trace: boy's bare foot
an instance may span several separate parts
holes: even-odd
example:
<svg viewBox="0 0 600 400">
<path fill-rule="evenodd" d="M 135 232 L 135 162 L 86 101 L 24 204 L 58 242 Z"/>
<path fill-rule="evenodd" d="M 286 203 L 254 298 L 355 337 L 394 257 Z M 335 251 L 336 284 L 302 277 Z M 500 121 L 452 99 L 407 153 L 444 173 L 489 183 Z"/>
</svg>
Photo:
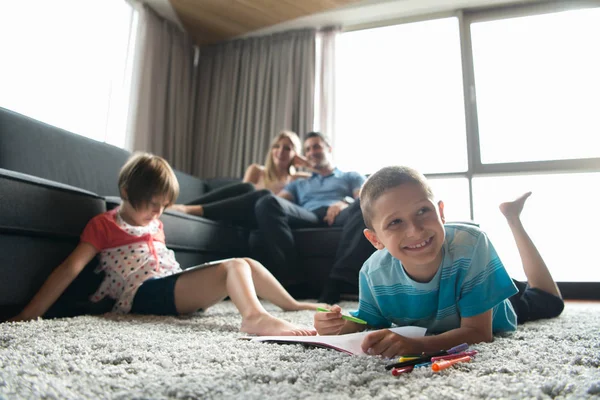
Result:
<svg viewBox="0 0 600 400">
<path fill-rule="evenodd" d="M 243 318 L 240 331 L 250 334 L 261 336 L 312 336 L 316 335 L 316 330 L 312 328 L 302 328 L 268 314 L 260 314 L 253 317 Z"/>
<path fill-rule="evenodd" d="M 329 308 L 332 306 L 331 305 L 324 303 L 299 302 L 295 302 L 297 303 L 290 307 L 283 307 L 281 308 L 285 311 L 289 311 L 310 310 L 317 310 L 317 308 Z"/>
<path fill-rule="evenodd" d="M 509 222 L 519 218 L 521 212 L 524 206 L 524 204 L 527 199 L 533 192 L 527 192 L 514 200 L 509 202 L 505 202 L 500 204 L 499 208 L 502 213 L 509 221 Z"/>
</svg>

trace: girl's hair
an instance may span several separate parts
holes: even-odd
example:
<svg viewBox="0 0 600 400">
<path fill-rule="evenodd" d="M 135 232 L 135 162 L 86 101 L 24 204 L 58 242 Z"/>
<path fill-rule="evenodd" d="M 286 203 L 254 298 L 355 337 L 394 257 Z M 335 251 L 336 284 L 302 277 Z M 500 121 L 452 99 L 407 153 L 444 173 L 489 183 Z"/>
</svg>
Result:
<svg viewBox="0 0 600 400">
<path fill-rule="evenodd" d="M 278 178 L 276 172 L 276 168 L 273 160 L 272 153 L 272 149 L 281 139 L 285 138 L 289 139 L 292 144 L 292 149 L 296 154 L 300 154 L 301 144 L 300 139 L 296 133 L 289 131 L 284 130 L 279 133 L 271 142 L 267 156 L 266 155 L 264 182 L 266 187 L 268 187 L 270 183 L 277 181 Z M 295 174 L 296 170 L 291 161 L 287 172 L 291 175 Z"/>
<path fill-rule="evenodd" d="M 119 176 L 118 185 L 121 193 L 124 188 L 127 196 L 127 201 L 136 209 L 140 206 L 144 206 L 150 203 L 155 196 L 164 196 L 169 202 L 169 206 L 174 203 L 179 194 L 179 184 L 174 172 L 166 160 L 161 157 L 152 154 L 141 152 L 137 152 L 132 155 L 121 169 Z"/>
<path fill-rule="evenodd" d="M 412 183 L 421 187 L 424 191 L 429 199 L 433 199 L 434 195 L 432 189 L 425 176 L 415 169 L 405 166 L 389 166 L 381 169 L 369 177 L 363 185 L 360 191 L 360 204 L 365 224 L 369 229 L 373 229 L 372 221 L 374 212 L 373 205 L 380 196 L 388 190 L 407 183 Z"/>
</svg>

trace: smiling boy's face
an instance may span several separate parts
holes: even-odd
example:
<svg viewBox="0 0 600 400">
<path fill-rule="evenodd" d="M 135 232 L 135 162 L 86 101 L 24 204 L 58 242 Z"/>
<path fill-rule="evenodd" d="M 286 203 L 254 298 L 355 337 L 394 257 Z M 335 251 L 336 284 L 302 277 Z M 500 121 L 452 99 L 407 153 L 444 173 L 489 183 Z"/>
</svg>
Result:
<svg viewBox="0 0 600 400">
<path fill-rule="evenodd" d="M 375 201 L 371 205 L 373 212 L 372 223 L 373 229 L 365 229 L 365 237 L 378 249 L 386 248 L 393 256 L 401 261 L 407 273 L 416 281 L 427 282 L 432 279 L 441 264 L 442 256 L 441 249 L 445 238 L 443 205 L 441 201 L 436 205 L 420 185 L 415 183 L 405 183 L 387 190 Z"/>
</svg>

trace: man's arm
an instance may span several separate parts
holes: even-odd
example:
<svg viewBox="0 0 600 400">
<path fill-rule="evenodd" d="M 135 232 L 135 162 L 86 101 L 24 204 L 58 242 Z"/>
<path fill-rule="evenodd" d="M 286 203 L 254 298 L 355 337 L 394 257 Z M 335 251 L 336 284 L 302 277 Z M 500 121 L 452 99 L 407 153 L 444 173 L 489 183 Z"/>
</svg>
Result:
<svg viewBox="0 0 600 400">
<path fill-rule="evenodd" d="M 285 199 L 291 202 L 294 202 L 294 196 L 289 192 L 284 189 L 277 194 L 277 196 Z"/>
<path fill-rule="evenodd" d="M 348 203 L 344 201 L 339 201 L 335 203 L 334 203 L 328 207 L 327 212 L 323 220 L 330 226 L 333 224 L 336 218 L 342 210 L 343 210 L 348 207 Z"/>
</svg>

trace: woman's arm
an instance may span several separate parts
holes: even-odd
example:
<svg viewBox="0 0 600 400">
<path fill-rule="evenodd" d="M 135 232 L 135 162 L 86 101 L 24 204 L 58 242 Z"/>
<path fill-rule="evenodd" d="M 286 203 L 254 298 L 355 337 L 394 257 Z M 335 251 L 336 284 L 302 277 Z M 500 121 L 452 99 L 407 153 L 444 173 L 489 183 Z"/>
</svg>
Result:
<svg viewBox="0 0 600 400">
<path fill-rule="evenodd" d="M 264 170 L 262 166 L 258 164 L 251 164 L 246 170 L 243 178 L 243 182 L 247 182 L 256 185 L 259 183 L 264 173 Z"/>
<path fill-rule="evenodd" d="M 293 181 L 299 179 L 305 179 L 310 178 L 312 174 L 308 172 L 304 172 L 301 171 L 297 172 L 291 177 L 292 182 Z"/>
<path fill-rule="evenodd" d="M 69 285 L 92 259 L 97 254 L 97 250 L 89 243 L 81 242 L 62 264 L 59 265 L 50 275 L 36 294 L 23 310 L 16 316 L 8 320 L 11 321 L 22 321 L 34 319 L 43 315 L 60 296 Z"/>
</svg>

